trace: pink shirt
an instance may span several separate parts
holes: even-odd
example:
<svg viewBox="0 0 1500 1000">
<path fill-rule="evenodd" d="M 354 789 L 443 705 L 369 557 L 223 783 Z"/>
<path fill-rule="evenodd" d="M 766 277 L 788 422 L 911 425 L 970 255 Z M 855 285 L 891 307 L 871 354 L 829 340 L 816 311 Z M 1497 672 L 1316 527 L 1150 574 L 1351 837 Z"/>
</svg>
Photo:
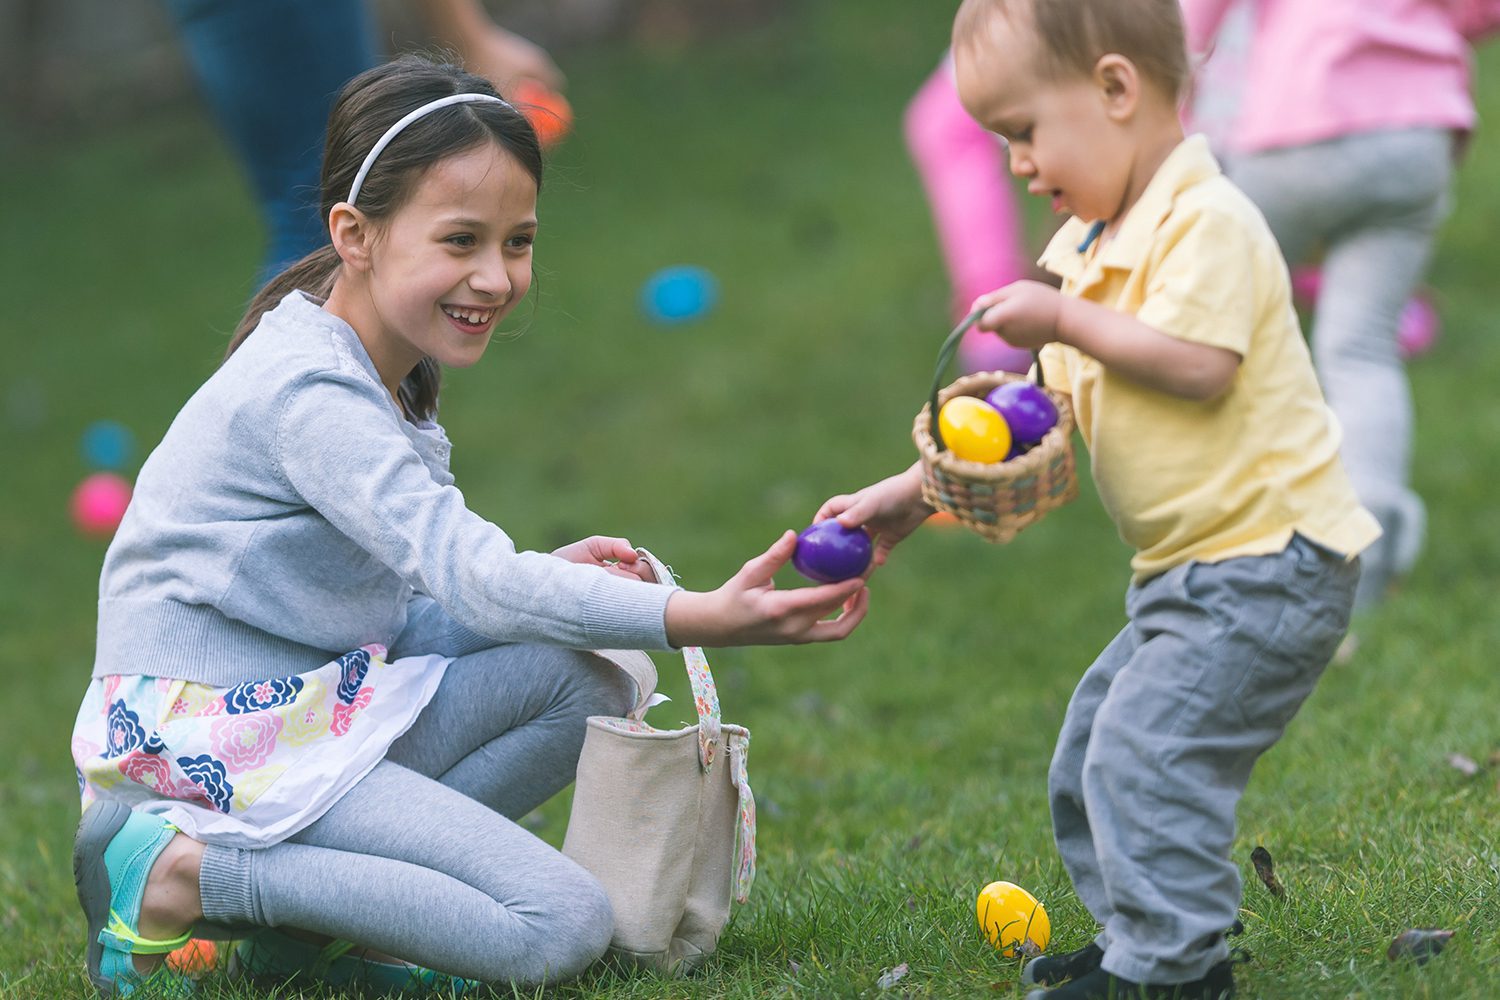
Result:
<svg viewBox="0 0 1500 1000">
<path fill-rule="evenodd" d="M 1255 25 L 1238 119 L 1232 133 L 1232 149 L 1244 152 L 1315 142 L 1356 132 L 1418 126 L 1469 130 L 1476 122 L 1470 91 L 1469 40 L 1493 30 L 1500 21 L 1500 0 L 1238 0 L 1253 4 Z M 1236 0 L 1181 0 L 1190 51 L 1199 58 L 1208 52 L 1226 12 Z"/>
</svg>

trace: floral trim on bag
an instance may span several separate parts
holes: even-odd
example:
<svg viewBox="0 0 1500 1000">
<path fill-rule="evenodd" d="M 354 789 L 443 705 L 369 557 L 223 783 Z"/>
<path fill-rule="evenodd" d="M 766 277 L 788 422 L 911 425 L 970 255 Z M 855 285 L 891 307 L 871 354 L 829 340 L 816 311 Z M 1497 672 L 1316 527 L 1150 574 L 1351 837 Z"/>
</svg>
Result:
<svg viewBox="0 0 1500 1000">
<path fill-rule="evenodd" d="M 711 770 L 722 738 L 721 729 L 721 712 L 715 684 L 705 656 L 700 646 L 683 647 L 682 652 L 699 719 L 700 760 L 705 771 Z"/>
<path fill-rule="evenodd" d="M 735 882 L 735 900 L 741 904 L 746 903 L 756 874 L 756 814 L 755 803 L 748 776 L 748 751 L 751 737 L 747 730 L 731 735 L 729 745 L 733 781 L 739 793 L 737 846 L 738 860 Z"/>
</svg>

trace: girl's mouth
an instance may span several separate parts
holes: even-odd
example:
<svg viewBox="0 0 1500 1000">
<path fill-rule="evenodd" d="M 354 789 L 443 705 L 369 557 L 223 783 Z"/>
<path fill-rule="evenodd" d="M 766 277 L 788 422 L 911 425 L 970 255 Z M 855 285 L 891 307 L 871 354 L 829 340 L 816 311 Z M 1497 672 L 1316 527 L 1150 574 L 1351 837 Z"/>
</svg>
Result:
<svg viewBox="0 0 1500 1000">
<path fill-rule="evenodd" d="M 470 334 L 481 334 L 488 330 L 497 313 L 497 309 L 493 308 L 484 309 L 444 305 L 440 307 L 445 316 L 462 332 Z"/>
</svg>

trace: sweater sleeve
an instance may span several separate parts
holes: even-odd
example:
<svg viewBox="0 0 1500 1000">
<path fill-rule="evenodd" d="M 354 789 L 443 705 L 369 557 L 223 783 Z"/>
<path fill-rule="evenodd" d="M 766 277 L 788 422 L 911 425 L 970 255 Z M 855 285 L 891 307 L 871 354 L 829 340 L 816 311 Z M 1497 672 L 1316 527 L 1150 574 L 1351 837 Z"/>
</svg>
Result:
<svg viewBox="0 0 1500 1000">
<path fill-rule="evenodd" d="M 518 552 L 507 533 L 470 510 L 457 487 L 438 483 L 400 428 L 382 387 L 348 373 L 324 373 L 297 381 L 284 396 L 275 431 L 274 458 L 289 487 L 329 523 L 432 600 L 452 624 L 497 642 L 534 641 L 579 648 L 667 649 L 664 614 L 671 588 L 617 577 L 598 568 L 576 564 L 542 552 Z M 409 622 L 403 638 L 439 629 L 463 646 L 474 642 L 424 603 L 408 608 Z"/>
<path fill-rule="evenodd" d="M 407 605 L 406 623 L 399 635 L 392 641 L 389 653 L 393 659 L 411 655 L 432 654 L 449 657 L 463 656 L 495 645 L 494 639 L 465 627 L 456 621 L 435 601 L 425 594 L 414 593 Z"/>
</svg>

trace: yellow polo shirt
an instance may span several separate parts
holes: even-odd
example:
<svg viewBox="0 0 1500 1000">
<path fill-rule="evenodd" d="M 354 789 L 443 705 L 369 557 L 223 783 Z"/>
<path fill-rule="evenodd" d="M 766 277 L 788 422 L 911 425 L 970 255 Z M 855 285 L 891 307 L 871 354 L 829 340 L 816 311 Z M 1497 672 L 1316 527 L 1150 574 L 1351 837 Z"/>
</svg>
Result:
<svg viewBox="0 0 1500 1000">
<path fill-rule="evenodd" d="M 1322 395 L 1291 301 L 1287 268 L 1268 226 L 1250 200 L 1223 176 L 1203 136 L 1192 136 L 1171 152 L 1109 242 L 1087 241 L 1092 226 L 1076 218 L 1061 226 L 1039 263 L 1063 279 L 1062 292 L 1124 312 L 1166 335 L 1235 351 L 1242 359 L 1230 389 L 1207 402 L 1182 399 L 1131 380 L 1071 347 L 1049 343 L 1040 354 L 1047 386 L 1070 392 L 1100 498 L 1126 543 L 1137 550 L 1131 565 L 1138 582 L 1190 560 L 1210 561 L 1282 551 L 1294 533 L 1351 558 L 1380 536 L 1375 518 L 1360 505 L 1338 457 L 1340 430 Z"/>
</svg>

